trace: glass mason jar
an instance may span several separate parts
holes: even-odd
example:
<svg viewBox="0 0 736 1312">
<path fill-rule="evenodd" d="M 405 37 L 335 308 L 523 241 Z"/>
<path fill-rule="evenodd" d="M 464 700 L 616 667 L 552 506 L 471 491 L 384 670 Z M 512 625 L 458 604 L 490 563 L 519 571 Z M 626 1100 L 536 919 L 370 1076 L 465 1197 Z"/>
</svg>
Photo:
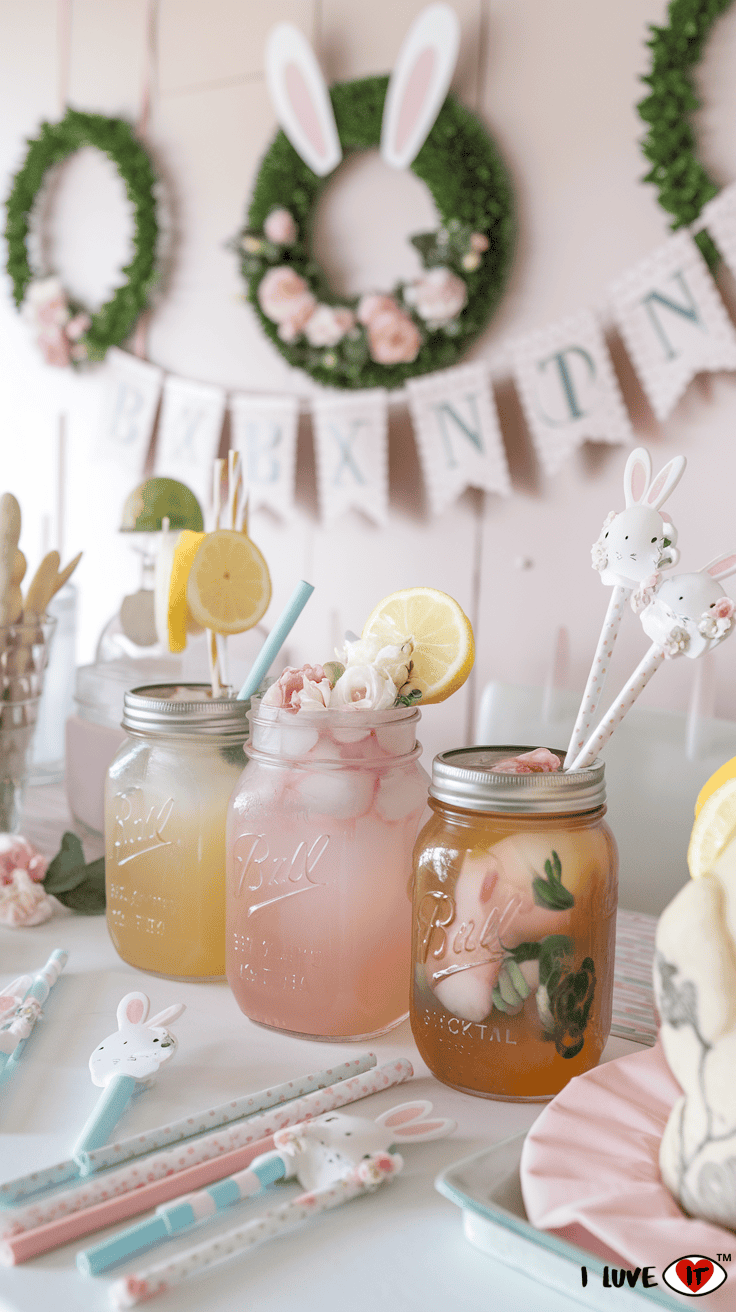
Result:
<svg viewBox="0 0 736 1312">
<path fill-rule="evenodd" d="M 262 704 L 254 697 L 247 765 L 232 798 L 228 817 L 227 930 L 227 978 L 240 1007 L 252 1021 L 303 1037 L 336 1040 L 366 1038 L 389 1030 L 408 1015 L 411 948 L 411 857 L 419 821 L 426 804 L 428 777 L 417 761 L 422 748 L 414 736 L 420 712 L 410 707 L 376 711 L 358 709 L 295 713 Z"/>
<path fill-rule="evenodd" d="M 412 1030 L 421 1055 L 436 1078 L 460 1091 L 516 1101 L 542 1101 L 557 1093 L 572 1077 L 597 1065 L 610 1030 L 614 961 L 618 863 L 615 842 L 605 820 L 604 766 L 600 762 L 573 772 L 510 774 L 493 771 L 494 763 L 530 749 L 515 746 L 466 748 L 442 753 L 434 759 L 429 805 L 434 813 L 418 837 L 414 857 Z"/>
<path fill-rule="evenodd" d="M 230 698 L 212 699 L 208 684 L 166 685 L 141 686 L 125 693 L 122 725 L 128 736 L 110 765 L 105 788 L 105 824 L 107 923 L 114 946 L 125 962 L 151 973 L 182 980 L 223 979 L 225 974 L 225 831 L 228 800 L 242 769 L 249 703 Z"/>
</svg>

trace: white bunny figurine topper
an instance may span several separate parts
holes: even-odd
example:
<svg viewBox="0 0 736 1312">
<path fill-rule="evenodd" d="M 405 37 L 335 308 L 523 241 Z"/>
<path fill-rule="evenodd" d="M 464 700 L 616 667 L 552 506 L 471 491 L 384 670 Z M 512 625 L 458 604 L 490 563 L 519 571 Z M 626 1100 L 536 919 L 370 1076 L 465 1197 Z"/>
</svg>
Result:
<svg viewBox="0 0 736 1312">
<path fill-rule="evenodd" d="M 329 1112 L 317 1118 L 277 1132 L 274 1136 L 274 1143 L 286 1165 L 288 1176 L 295 1176 L 306 1191 L 325 1188 L 353 1172 L 363 1160 L 387 1152 L 393 1144 L 409 1142 L 423 1142 L 443 1137 L 455 1131 L 456 1122 L 445 1118 L 431 1118 L 432 1104 L 424 1099 L 398 1105 L 378 1117 L 373 1121 L 336 1112 Z"/>
<path fill-rule="evenodd" d="M 104 1088 L 114 1076 L 126 1075 L 139 1080 L 147 1079 L 155 1075 L 161 1064 L 172 1058 L 178 1046 L 177 1040 L 166 1026 L 177 1019 L 185 1009 L 185 1004 L 175 1004 L 164 1009 L 148 1020 L 149 998 L 141 992 L 131 992 L 122 999 L 117 1008 L 118 1031 L 105 1039 L 94 1051 L 88 1061 L 93 1083 Z"/>
<path fill-rule="evenodd" d="M 645 634 L 671 658 L 681 655 L 696 659 L 722 642 L 733 631 L 734 602 L 727 596 L 717 580 L 728 577 L 736 571 L 736 553 L 732 552 L 718 557 L 699 572 L 673 576 L 659 583 L 657 579 L 645 582 L 631 600 L 636 610 L 644 602 L 640 617 Z"/>
<path fill-rule="evenodd" d="M 676 457 L 667 463 L 652 482 L 651 458 L 645 448 L 636 448 L 629 457 L 624 472 L 625 509 L 619 513 L 611 512 L 604 523 L 599 537 L 591 550 L 593 567 L 598 570 L 605 585 L 632 588 L 641 583 L 657 571 L 675 565 L 680 557 L 676 547 L 677 533 L 671 521 L 657 512 L 678 483 L 686 466 L 686 457 Z"/>
<path fill-rule="evenodd" d="M 421 11 L 404 40 L 389 82 L 384 106 L 380 152 L 386 163 L 397 169 L 408 169 L 429 134 L 448 91 L 457 58 L 459 43 L 459 22 L 453 9 L 445 3 L 435 3 Z M 342 160 L 342 150 L 328 90 L 314 53 L 302 32 L 290 23 L 278 23 L 270 32 L 266 47 L 266 80 L 279 123 L 297 153 L 318 177 L 332 172 Z"/>
</svg>

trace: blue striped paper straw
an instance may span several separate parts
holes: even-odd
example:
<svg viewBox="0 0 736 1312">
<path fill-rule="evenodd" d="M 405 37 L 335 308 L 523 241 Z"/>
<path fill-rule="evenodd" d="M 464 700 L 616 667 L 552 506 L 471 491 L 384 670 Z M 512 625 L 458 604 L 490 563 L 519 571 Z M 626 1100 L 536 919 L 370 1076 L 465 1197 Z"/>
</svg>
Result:
<svg viewBox="0 0 736 1312">
<path fill-rule="evenodd" d="M 313 586 L 302 579 L 295 589 L 276 625 L 269 635 L 237 696 L 237 700 L 247 700 L 256 692 L 261 682 L 284 643 L 314 590 Z"/>
</svg>

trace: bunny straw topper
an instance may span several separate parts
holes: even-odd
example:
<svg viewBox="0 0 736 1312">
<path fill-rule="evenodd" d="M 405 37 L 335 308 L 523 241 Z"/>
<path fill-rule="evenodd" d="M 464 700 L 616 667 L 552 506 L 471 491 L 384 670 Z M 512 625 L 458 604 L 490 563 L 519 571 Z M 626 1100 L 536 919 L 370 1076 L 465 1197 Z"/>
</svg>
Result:
<svg viewBox="0 0 736 1312">
<path fill-rule="evenodd" d="M 447 94 L 457 58 L 459 43 L 459 24 L 455 12 L 446 4 L 436 3 L 421 11 L 404 40 L 389 82 L 384 106 L 380 151 L 385 162 L 395 169 L 408 169 L 429 134 Z M 286 22 L 273 27 L 266 45 L 266 78 L 278 121 L 295 150 L 316 175 L 322 177 L 333 171 L 342 160 L 342 150 L 327 86 L 309 42 L 299 29 Z"/>
<path fill-rule="evenodd" d="M 680 555 L 675 546 L 677 534 L 671 520 L 659 514 L 659 508 L 678 484 L 686 465 L 686 459 L 680 456 L 668 461 L 653 481 L 650 455 L 645 448 L 636 448 L 629 456 L 624 473 L 625 510 L 609 514 L 591 551 L 593 567 L 600 572 L 602 582 L 613 589 L 566 754 L 565 769 L 571 769 L 573 760 L 581 752 L 598 706 L 623 615 L 624 606 L 634 588 L 656 573 L 677 563 Z"/>
<path fill-rule="evenodd" d="M 632 598 L 632 606 L 639 612 L 643 631 L 670 659 L 680 655 L 695 659 L 719 645 L 733 630 L 734 601 L 726 595 L 718 580 L 736 573 L 736 552 L 730 552 L 715 559 L 697 573 L 675 575 L 660 582 L 656 574 L 642 584 Z"/>
<path fill-rule="evenodd" d="M 132 992 L 124 996 L 117 1009 L 118 1030 L 103 1041 L 90 1056 L 89 1065 L 93 1083 L 105 1091 L 86 1124 L 73 1150 L 73 1155 L 84 1174 L 91 1168 L 87 1155 L 90 1150 L 101 1146 L 105 1142 L 137 1088 L 146 1087 L 161 1065 L 175 1055 L 178 1045 L 175 1037 L 166 1026 L 178 1018 L 186 1008 L 184 1004 L 172 1004 L 148 1020 L 149 998 L 141 992 Z"/>
</svg>

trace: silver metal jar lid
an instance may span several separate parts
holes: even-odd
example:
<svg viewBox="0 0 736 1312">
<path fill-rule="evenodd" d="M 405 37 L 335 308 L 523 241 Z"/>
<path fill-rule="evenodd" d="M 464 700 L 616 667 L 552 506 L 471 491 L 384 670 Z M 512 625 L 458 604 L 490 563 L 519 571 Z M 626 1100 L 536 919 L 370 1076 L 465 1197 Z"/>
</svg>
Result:
<svg viewBox="0 0 736 1312">
<path fill-rule="evenodd" d="M 494 763 L 535 749 L 525 746 L 497 746 L 493 745 L 457 749 L 437 754 L 432 765 L 432 781 L 428 794 L 437 800 L 459 808 L 479 812 L 530 814 L 581 813 L 599 808 L 605 801 L 604 764 L 598 759 L 589 767 L 567 773 L 560 771 L 543 773 L 513 774 L 493 771 Z M 565 750 L 552 749 L 564 762 Z"/>
<path fill-rule="evenodd" d="M 209 684 L 169 684 L 139 686 L 126 692 L 124 697 L 122 727 L 133 734 L 144 735 L 208 738 L 215 738 L 243 743 L 248 735 L 247 713 L 250 706 L 250 700 L 238 701 L 234 695 L 217 699 L 212 698 Z"/>
</svg>

